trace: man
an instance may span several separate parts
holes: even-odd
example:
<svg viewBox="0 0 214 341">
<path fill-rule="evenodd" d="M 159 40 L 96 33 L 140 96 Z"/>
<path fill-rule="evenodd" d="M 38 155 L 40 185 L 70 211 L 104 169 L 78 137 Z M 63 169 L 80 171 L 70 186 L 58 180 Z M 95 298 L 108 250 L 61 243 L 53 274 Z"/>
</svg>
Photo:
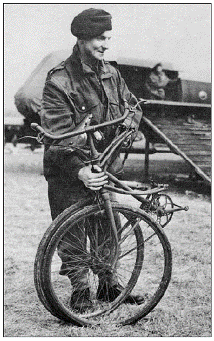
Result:
<svg viewBox="0 0 214 341">
<path fill-rule="evenodd" d="M 147 91 L 148 89 L 149 94 L 149 98 L 154 99 L 164 100 L 165 98 L 165 88 L 170 81 L 163 70 L 162 64 L 160 63 L 159 63 L 154 66 L 154 67 L 151 71 L 151 72 L 145 84 Z"/>
<path fill-rule="evenodd" d="M 72 55 L 64 62 L 49 72 L 46 81 L 43 94 L 43 102 L 41 116 L 42 127 L 50 133 L 58 135 L 70 132 L 81 123 L 88 114 L 92 114 L 92 124 L 97 124 L 120 117 L 124 112 L 124 104 L 126 100 L 131 106 L 136 104 L 137 100 L 129 91 L 119 72 L 103 59 L 105 51 L 109 48 L 112 27 L 111 20 L 111 15 L 103 10 L 91 8 L 82 12 L 73 19 L 71 26 L 71 33 L 77 37 L 77 42 L 73 49 Z M 48 182 L 48 190 L 52 219 L 54 219 L 66 208 L 92 193 L 102 188 L 108 181 L 107 177 L 99 167 L 95 166 L 97 173 L 92 172 L 91 165 L 85 165 L 78 151 L 68 147 L 70 142 L 77 146 L 81 146 L 87 155 L 87 142 L 84 136 L 57 142 L 57 146 L 50 141 L 46 141 L 44 157 L 44 174 Z M 87 279 L 87 274 L 85 270 L 75 270 L 71 255 L 79 252 L 78 256 L 81 260 L 80 243 L 78 248 L 74 246 L 67 247 L 63 241 L 58 248 L 58 253 L 62 260 L 60 274 L 68 276 L 74 291 L 71 297 L 70 304 L 72 308 L 82 310 L 89 308 L 92 304 Z M 122 292 L 113 273 L 108 283 L 101 283 L 103 279 L 99 278 L 98 299 L 105 301 L 114 299 Z M 109 127 L 102 131 L 95 141 L 98 151 L 102 151 L 110 142 L 115 133 L 115 128 Z M 134 118 L 128 117 L 124 123 L 129 126 L 131 125 L 137 129 L 141 118 L 141 111 L 139 107 Z M 122 170 L 122 162 L 118 156 L 111 166 L 111 172 L 118 175 Z M 84 232 L 74 228 L 73 236 L 65 236 L 65 238 L 73 238 L 78 236 L 79 242 L 84 239 Z M 125 301 L 131 303 L 140 303 L 142 298 L 130 296 Z M 101 233 L 109 234 L 107 226 L 106 231 Z M 67 261 L 69 256 L 69 266 Z"/>
</svg>

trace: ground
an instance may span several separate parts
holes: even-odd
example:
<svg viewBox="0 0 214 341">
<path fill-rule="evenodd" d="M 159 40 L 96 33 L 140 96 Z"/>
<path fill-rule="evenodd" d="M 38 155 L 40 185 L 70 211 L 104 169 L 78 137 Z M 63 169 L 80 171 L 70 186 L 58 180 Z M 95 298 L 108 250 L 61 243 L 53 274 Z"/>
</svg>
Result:
<svg viewBox="0 0 214 341">
<path fill-rule="evenodd" d="M 211 217 L 211 205 L 209 195 L 205 193 L 201 194 L 193 191 L 174 187 L 167 192 L 177 204 L 190 207 L 188 212 L 175 213 L 172 220 L 165 230 L 171 244 L 173 256 L 173 267 L 172 278 L 165 295 L 154 310 L 145 318 L 133 326 L 115 327 L 107 325 L 95 328 L 81 328 L 66 324 L 52 316 L 43 306 L 38 299 L 34 286 L 33 277 L 33 266 L 35 256 L 40 239 L 51 221 L 47 196 L 47 184 L 42 174 L 42 152 L 40 148 L 34 152 L 24 148 L 15 148 L 6 144 L 5 151 L 5 177 L 4 182 L 5 202 L 4 259 L 5 281 L 5 311 L 4 320 L 5 328 L 4 335 L 8 337 L 23 336 L 140 336 L 176 336 L 180 337 L 195 336 L 211 336 Z M 154 157 L 151 163 L 151 171 L 159 174 L 170 172 L 185 173 L 188 167 L 179 159 L 173 158 L 167 162 L 159 155 L 155 161 Z M 125 174 L 128 179 L 142 181 L 143 160 L 142 156 L 132 156 L 128 161 Z M 120 201 L 126 201 L 127 197 L 119 196 Z M 133 204 L 137 203 L 133 199 Z"/>
</svg>

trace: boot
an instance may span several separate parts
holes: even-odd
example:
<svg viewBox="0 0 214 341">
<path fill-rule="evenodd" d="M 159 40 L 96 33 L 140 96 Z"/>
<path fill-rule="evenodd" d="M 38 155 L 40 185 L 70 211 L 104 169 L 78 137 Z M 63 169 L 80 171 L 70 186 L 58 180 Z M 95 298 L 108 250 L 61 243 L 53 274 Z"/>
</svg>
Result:
<svg viewBox="0 0 214 341">
<path fill-rule="evenodd" d="M 97 299 L 106 302 L 113 302 L 121 293 L 124 289 L 120 284 L 118 284 L 111 286 L 109 283 L 105 282 L 103 283 L 99 283 L 98 289 L 97 292 Z M 142 304 L 145 300 L 145 298 L 144 297 L 139 295 L 135 296 L 130 294 L 126 298 L 123 302 L 123 303 L 132 304 L 138 304 L 136 305 Z"/>
</svg>

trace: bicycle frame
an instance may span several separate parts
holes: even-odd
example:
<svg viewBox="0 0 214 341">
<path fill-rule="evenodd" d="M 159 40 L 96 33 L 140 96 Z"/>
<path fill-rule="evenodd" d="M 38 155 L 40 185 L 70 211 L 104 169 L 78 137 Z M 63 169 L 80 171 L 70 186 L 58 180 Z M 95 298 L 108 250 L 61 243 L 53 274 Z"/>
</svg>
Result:
<svg viewBox="0 0 214 341">
<path fill-rule="evenodd" d="M 107 122 L 93 126 L 88 126 L 88 121 L 90 123 L 91 115 L 87 116 L 79 126 L 71 132 L 63 135 L 52 135 L 48 133 L 36 123 L 31 124 L 32 129 L 37 130 L 39 134 L 37 139 L 41 144 L 45 136 L 53 140 L 60 140 L 86 133 L 88 136 L 91 154 L 90 160 L 86 162 L 92 164 L 92 171 L 95 164 L 99 166 L 106 174 L 111 182 L 117 186 L 105 185 L 103 187 L 99 192 L 103 200 L 106 213 L 110 221 L 115 241 L 115 255 L 113 263 L 113 267 L 117 263 L 119 251 L 119 244 L 116 225 L 111 203 L 109 192 L 110 191 L 117 193 L 131 195 L 141 203 L 140 208 L 148 207 L 149 204 L 151 212 L 155 210 L 158 217 L 172 215 L 175 211 L 188 210 L 188 207 L 182 207 L 172 203 L 172 205 L 177 207 L 166 210 L 161 207 L 155 207 L 151 205 L 152 200 L 161 195 L 159 193 L 165 190 L 166 186 L 153 185 L 151 189 L 142 191 L 133 189 L 119 180 L 113 175 L 107 171 L 107 169 L 115 152 L 117 152 L 125 141 L 132 136 L 133 130 L 127 129 L 114 138 L 107 148 L 102 153 L 98 153 L 95 147 L 92 134 L 98 130 L 98 129 L 112 125 L 117 125 L 123 122 L 133 110 L 135 108 L 129 108 L 126 102 L 124 115 L 120 118 Z M 144 100 L 140 100 L 135 107 L 136 107 L 142 102 L 147 102 Z M 74 146 L 70 148 L 79 149 Z M 162 227 L 166 225 L 165 223 Z"/>
<path fill-rule="evenodd" d="M 154 184 L 149 188 L 141 190 L 130 187 L 109 172 L 109 167 L 119 154 L 121 146 L 131 141 L 133 131 L 131 127 L 123 129 L 117 129 L 115 136 L 106 149 L 101 154 L 96 150 L 94 141 L 100 139 L 99 134 L 94 134 L 99 128 L 121 123 L 128 115 L 130 110 L 127 106 L 122 118 L 94 126 L 89 126 L 91 115 L 87 116 L 75 130 L 64 135 L 54 136 L 45 132 L 43 128 L 34 123 L 32 127 L 38 131 L 38 141 L 72 151 L 76 149 L 85 165 L 91 164 L 91 170 L 96 171 L 98 165 L 108 177 L 110 183 L 104 186 L 98 191 L 92 191 L 81 201 L 67 208 L 54 220 L 45 233 L 39 245 L 35 260 L 34 271 L 34 280 L 38 296 L 44 306 L 54 316 L 66 321 L 82 326 L 99 324 L 105 318 L 110 318 L 110 323 L 114 322 L 118 325 L 132 324 L 147 315 L 158 303 L 163 296 L 169 284 L 172 271 L 172 254 L 169 241 L 162 228 L 171 220 L 172 214 L 176 211 L 186 209 L 174 204 L 169 196 L 163 192 L 167 186 Z M 78 135 L 87 133 L 87 154 L 71 139 L 67 141 L 66 146 L 51 141 L 64 139 Z M 119 193 L 132 196 L 140 202 L 139 207 L 116 202 L 111 196 L 111 192 Z M 169 199 L 169 205 L 162 204 L 164 198 Z M 156 236 L 155 242 L 147 243 L 152 237 Z M 70 300 L 68 300 L 68 293 L 71 287 L 72 292 Z M 143 295 L 139 295 L 142 289 L 142 283 L 145 287 Z M 90 149 L 90 154 L 87 158 L 88 152 L 88 145 Z M 80 281 L 84 277 L 87 276 L 87 280 Z M 84 281 L 84 293 L 81 289 Z M 60 276 L 67 276 L 66 281 Z M 89 299 L 84 304 L 84 297 Z M 155 213 L 155 218 L 150 217 Z M 119 308 L 123 303 L 123 309 Z M 80 154 L 84 154 L 83 159 Z"/>
</svg>

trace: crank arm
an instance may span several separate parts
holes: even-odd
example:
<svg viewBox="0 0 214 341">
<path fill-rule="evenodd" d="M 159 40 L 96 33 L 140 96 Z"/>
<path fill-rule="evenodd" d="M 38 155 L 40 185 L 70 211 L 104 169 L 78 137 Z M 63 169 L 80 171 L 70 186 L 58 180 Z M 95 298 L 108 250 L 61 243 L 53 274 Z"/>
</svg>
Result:
<svg viewBox="0 0 214 341">
<path fill-rule="evenodd" d="M 184 207 L 174 208 L 166 210 L 164 210 L 164 213 L 168 214 L 184 210 L 184 211 L 188 211 L 189 209 L 189 207 L 187 206 Z"/>
</svg>

